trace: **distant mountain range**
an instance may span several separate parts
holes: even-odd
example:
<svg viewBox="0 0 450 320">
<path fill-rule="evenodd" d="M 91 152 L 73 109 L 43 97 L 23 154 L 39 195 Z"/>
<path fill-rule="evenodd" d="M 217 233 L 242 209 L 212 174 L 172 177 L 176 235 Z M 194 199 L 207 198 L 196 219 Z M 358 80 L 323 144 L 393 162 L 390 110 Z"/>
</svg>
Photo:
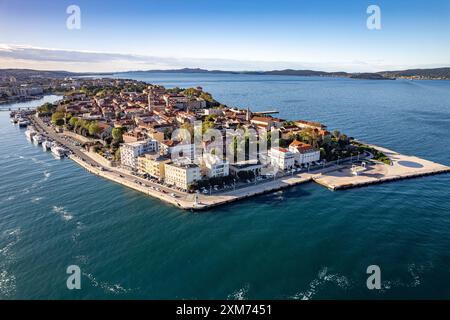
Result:
<svg viewBox="0 0 450 320">
<path fill-rule="evenodd" d="M 110 76 L 114 74 L 126 74 L 131 72 L 136 73 L 176 73 L 217 74 L 236 74 L 259 75 L 274 75 L 299 76 L 341 77 L 359 79 L 382 80 L 390 80 L 398 78 L 433 79 L 443 79 L 450 80 L 450 67 L 445 68 L 423 69 L 413 69 L 398 71 L 385 71 L 373 73 L 350 73 L 342 71 L 340 72 L 329 72 L 309 70 L 296 70 L 290 69 L 266 71 L 237 71 L 209 70 L 197 68 L 188 68 L 165 70 L 130 71 L 126 72 L 98 73 L 79 73 L 63 71 L 43 71 L 27 69 L 0 69 L 0 78 L 13 76 L 17 78 L 32 77 L 54 77 L 59 78 L 75 76 Z"/>
<path fill-rule="evenodd" d="M 237 74 L 260 75 L 277 75 L 300 76 L 310 76 L 333 77 L 343 77 L 359 79 L 384 80 L 391 80 L 397 78 L 412 78 L 435 79 L 450 79 L 450 68 L 420 69 L 414 69 L 398 71 L 387 71 L 372 73 L 350 73 L 342 71 L 338 72 L 329 72 L 309 70 L 298 70 L 290 69 L 266 71 L 235 71 L 213 70 L 209 70 L 197 68 L 182 68 L 184 69 L 161 70 L 155 70 L 139 71 L 137 72 L 158 73 L 199 73 L 222 74 Z"/>
</svg>

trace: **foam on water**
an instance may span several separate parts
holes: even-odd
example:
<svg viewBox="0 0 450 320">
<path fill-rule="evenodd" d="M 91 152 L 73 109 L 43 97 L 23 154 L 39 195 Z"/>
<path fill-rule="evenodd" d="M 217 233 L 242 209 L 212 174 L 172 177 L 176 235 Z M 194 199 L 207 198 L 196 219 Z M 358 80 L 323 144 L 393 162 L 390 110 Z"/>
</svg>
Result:
<svg viewBox="0 0 450 320">
<path fill-rule="evenodd" d="M 120 284 L 111 284 L 106 282 L 98 281 L 92 274 L 88 273 L 83 273 L 83 275 L 87 277 L 90 281 L 91 285 L 94 287 L 98 287 L 104 290 L 106 292 L 104 293 L 109 293 L 115 295 L 116 295 L 128 293 L 133 289 L 129 289 L 125 288 Z"/>
<path fill-rule="evenodd" d="M 55 213 L 60 215 L 65 221 L 69 221 L 73 219 L 73 215 L 62 206 L 53 206 L 53 207 L 52 211 Z"/>
<path fill-rule="evenodd" d="M 290 297 L 291 299 L 310 300 L 323 288 L 325 284 L 329 283 L 333 284 L 342 289 L 347 289 L 351 287 L 351 283 L 349 279 L 343 275 L 335 274 L 328 274 L 328 268 L 324 266 L 318 273 L 317 278 L 311 281 L 307 290 L 298 293 Z"/>
<path fill-rule="evenodd" d="M 246 297 L 248 293 L 249 289 L 249 285 L 247 283 L 244 287 L 240 288 L 228 295 L 227 299 L 230 300 L 244 300 L 248 299 Z"/>
</svg>

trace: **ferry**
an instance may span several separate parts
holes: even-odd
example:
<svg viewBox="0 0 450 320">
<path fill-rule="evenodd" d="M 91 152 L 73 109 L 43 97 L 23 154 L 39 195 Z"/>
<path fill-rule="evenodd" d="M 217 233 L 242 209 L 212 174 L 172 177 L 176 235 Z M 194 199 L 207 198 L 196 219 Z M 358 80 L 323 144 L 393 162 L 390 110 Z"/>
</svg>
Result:
<svg viewBox="0 0 450 320">
<path fill-rule="evenodd" d="M 51 149 L 51 151 L 55 157 L 59 158 L 63 158 L 66 154 L 66 150 L 62 147 L 55 143 L 53 143 Z"/>
<path fill-rule="evenodd" d="M 43 143 L 44 138 L 43 137 L 42 135 L 38 134 L 37 134 L 33 136 L 32 139 L 34 143 L 38 145 Z"/>
<path fill-rule="evenodd" d="M 48 140 L 46 140 L 42 142 L 42 146 L 44 150 L 45 151 L 46 151 L 50 150 L 52 146 L 52 142 Z"/>
</svg>

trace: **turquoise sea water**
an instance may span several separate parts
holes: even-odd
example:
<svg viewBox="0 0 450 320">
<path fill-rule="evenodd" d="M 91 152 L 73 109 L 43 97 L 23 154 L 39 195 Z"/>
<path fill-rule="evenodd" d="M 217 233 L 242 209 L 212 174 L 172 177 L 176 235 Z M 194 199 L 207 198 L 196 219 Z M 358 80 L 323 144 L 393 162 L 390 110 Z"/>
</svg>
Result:
<svg viewBox="0 0 450 320">
<path fill-rule="evenodd" d="M 167 299 L 180 298 L 206 299 L 299 298 L 315 299 L 380 298 L 450 298 L 450 175 L 433 176 L 344 191 L 333 192 L 312 183 L 200 213 L 185 212 L 88 173 L 69 160 L 57 160 L 26 140 L 24 130 L 11 125 L 7 112 L 0 112 L 0 298 L 64 299 L 117 298 Z M 319 120 L 360 139 L 450 166 L 450 81 L 373 81 L 342 79 L 270 76 L 181 74 L 129 74 L 120 76 L 173 86 L 201 86 L 223 103 L 260 110 L 277 108 L 283 118 Z M 382 290 L 374 292 L 366 288 L 366 267 L 373 264 L 381 266 Z M 82 290 L 69 291 L 66 287 L 66 266 L 79 265 L 82 272 Z"/>
</svg>

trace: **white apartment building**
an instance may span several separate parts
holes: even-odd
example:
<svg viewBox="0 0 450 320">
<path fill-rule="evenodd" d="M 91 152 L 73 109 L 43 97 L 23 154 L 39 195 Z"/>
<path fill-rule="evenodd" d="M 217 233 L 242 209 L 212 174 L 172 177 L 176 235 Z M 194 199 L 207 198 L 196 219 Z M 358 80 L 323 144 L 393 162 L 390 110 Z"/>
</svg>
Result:
<svg viewBox="0 0 450 320">
<path fill-rule="evenodd" d="M 299 165 L 306 164 L 311 164 L 309 163 L 320 161 L 320 151 L 316 149 L 314 149 L 311 145 L 301 142 L 297 140 L 294 140 L 289 146 L 289 151 L 293 153 L 295 158 L 295 163 Z"/>
<path fill-rule="evenodd" d="M 196 181 L 201 180 L 201 173 L 200 168 L 196 165 L 189 163 L 177 162 L 172 163 L 167 163 L 164 165 L 165 177 L 165 182 L 170 185 L 173 185 L 184 190 L 188 190 L 189 185 Z"/>
<path fill-rule="evenodd" d="M 215 177 L 224 177 L 229 175 L 229 163 L 226 161 L 215 155 L 211 154 L 204 154 L 203 157 L 203 163 L 205 171 L 205 175 L 210 178 Z"/>
<path fill-rule="evenodd" d="M 295 158 L 294 153 L 290 152 L 288 149 L 284 148 L 276 147 L 278 148 L 271 148 L 270 153 L 270 155 L 271 165 L 276 168 L 283 170 L 291 169 L 294 167 L 295 163 Z"/>
<path fill-rule="evenodd" d="M 188 144 L 177 141 L 171 140 L 165 140 L 160 143 L 161 152 L 162 154 L 171 158 L 174 160 L 178 158 L 185 158 L 187 157 L 194 161 L 195 157 L 195 144 L 192 144 L 188 143 Z"/>
<path fill-rule="evenodd" d="M 137 158 L 147 153 L 154 152 L 159 152 L 159 145 L 158 141 L 154 140 L 143 140 L 145 141 L 140 141 L 128 143 L 125 143 L 120 146 L 121 164 L 124 166 L 134 170 L 138 168 L 138 162 Z"/>
</svg>

